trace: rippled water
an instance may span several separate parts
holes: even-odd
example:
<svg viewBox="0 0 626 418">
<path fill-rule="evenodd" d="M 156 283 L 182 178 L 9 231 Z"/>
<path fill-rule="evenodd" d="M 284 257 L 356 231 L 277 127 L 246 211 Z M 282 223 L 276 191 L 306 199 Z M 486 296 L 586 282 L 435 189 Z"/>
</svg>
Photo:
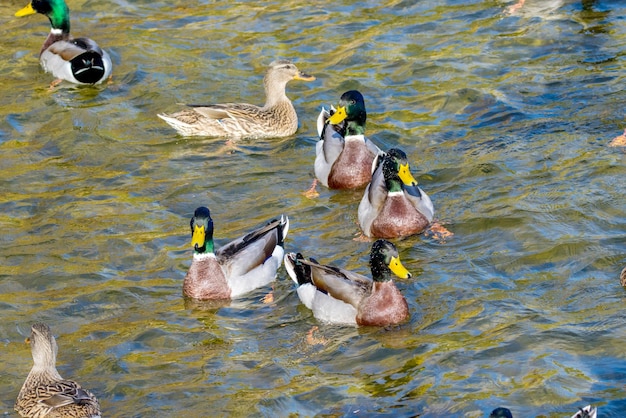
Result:
<svg viewBox="0 0 626 418">
<path fill-rule="evenodd" d="M 44 16 L 12 17 L 23 1 L 1 5 L 0 180 L 0 341 L 3 353 L 0 375 L 1 411 L 12 414 L 13 401 L 33 361 L 24 340 L 33 321 L 50 322 L 59 344 L 59 371 L 96 392 L 107 417 L 192 416 L 487 416 L 495 406 L 508 406 L 516 416 L 568 417 L 589 402 L 600 407 L 600 417 L 621 417 L 626 410 L 625 293 L 617 278 L 626 261 L 625 150 L 606 146 L 624 129 L 626 6 L 619 1 L 528 2 L 518 15 L 505 15 L 509 1 L 267 2 L 70 1 L 73 33 L 90 35 L 109 50 L 115 63 L 113 84 L 92 88 L 61 87 L 49 92 L 51 76 L 40 71 L 36 55 L 49 29 Z M 274 285 L 225 306 L 186 302 L 181 295 L 182 280 L 191 260 L 188 219 L 199 204 L 212 208 L 219 243 L 284 212 L 292 221 L 287 247 L 367 274 L 369 243 L 357 242 L 356 210 L 362 192 L 321 191 L 313 201 L 302 196 L 313 178 L 315 119 L 321 105 L 335 104 L 346 89 L 361 89 L 369 111 L 367 134 L 384 149 L 397 145 L 407 151 L 417 178 L 434 202 L 438 217 L 455 235 L 444 243 L 422 235 L 397 242 L 403 261 L 415 278 L 397 283 L 409 302 L 411 321 L 393 329 L 347 328 L 319 324 L 300 304 L 291 281 L 282 268 Z M 179 109 L 175 103 L 264 102 L 261 80 L 267 64 L 276 58 L 292 58 L 302 70 L 318 76 L 313 83 L 293 82 L 287 87 L 301 118 L 297 135 L 281 140 L 243 141 L 229 147 L 222 140 L 178 137 L 155 113 Z M 305 338 L 314 324 L 319 345 Z M 260 299 L 273 289 L 274 303 L 264 304 Z"/>
</svg>

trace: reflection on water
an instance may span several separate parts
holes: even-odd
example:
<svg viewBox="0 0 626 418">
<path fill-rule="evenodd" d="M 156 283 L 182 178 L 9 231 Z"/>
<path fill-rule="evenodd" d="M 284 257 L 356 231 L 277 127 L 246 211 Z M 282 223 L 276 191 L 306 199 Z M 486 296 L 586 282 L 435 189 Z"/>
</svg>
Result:
<svg viewBox="0 0 626 418">
<path fill-rule="evenodd" d="M 75 378 L 95 391 L 107 416 L 247 416 L 485 416 L 497 406 L 508 406 L 515 416 L 567 417 L 589 402 L 600 407 L 601 417 L 621 416 L 626 408 L 623 308 L 626 297 L 618 276 L 626 263 L 625 168 L 623 147 L 607 147 L 624 130 L 624 5 L 608 1 L 566 1 L 544 13 L 528 10 L 508 16 L 505 11 L 514 1 L 476 2 L 305 2 L 236 3 L 86 2 L 72 4 L 72 31 L 98 39 L 114 59 L 113 83 L 89 89 L 65 85 L 49 92 L 50 77 L 40 69 L 36 55 L 47 32 L 45 20 L 13 18 L 15 5 L 4 6 L 0 141 L 0 258 L 0 305 L 5 363 L 0 369 L 2 405 L 8 414 L 33 360 L 23 340 L 33 321 L 49 322 L 62 349 L 57 363 L 61 375 Z M 333 327 L 318 323 L 299 302 L 292 282 L 282 268 L 274 285 L 222 306 L 184 300 L 181 282 L 191 261 L 187 223 L 197 205 L 208 205 L 214 215 L 218 245 L 281 212 L 292 219 L 286 250 L 298 250 L 366 274 L 370 244 L 352 240 L 359 233 L 356 212 L 362 191 L 335 192 L 322 188 L 314 201 L 303 196 L 313 177 L 316 115 L 348 89 L 360 89 L 368 105 L 367 135 L 383 149 L 395 146 L 407 151 L 416 178 L 430 194 L 439 218 L 455 235 L 443 243 L 421 235 L 395 242 L 413 279 L 397 281 L 410 306 L 411 320 L 402 326 L 383 329 Z M 287 57 L 317 77 L 317 82 L 290 85 L 289 92 L 300 118 L 299 133 L 288 139 L 226 143 L 222 140 L 179 137 L 155 115 L 176 108 L 176 103 L 263 102 L 262 78 L 268 62 Z M 270 291 L 274 302 L 262 302 Z"/>
</svg>

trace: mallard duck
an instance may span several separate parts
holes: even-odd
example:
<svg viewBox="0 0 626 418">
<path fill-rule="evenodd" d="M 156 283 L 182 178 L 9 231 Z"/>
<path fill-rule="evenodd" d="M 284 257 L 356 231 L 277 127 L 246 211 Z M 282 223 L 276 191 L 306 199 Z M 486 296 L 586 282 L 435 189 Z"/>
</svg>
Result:
<svg viewBox="0 0 626 418">
<path fill-rule="evenodd" d="M 572 416 L 572 418 L 596 418 L 597 416 L 597 408 L 590 405 L 588 405 L 583 408 L 578 408 L 580 409 L 577 413 Z"/>
<path fill-rule="evenodd" d="M 40 51 L 40 63 L 44 70 L 53 74 L 58 79 L 51 84 L 55 85 L 64 80 L 79 84 L 98 84 L 110 77 L 112 69 L 112 63 L 108 53 L 100 48 L 94 40 L 85 37 L 73 38 L 70 33 L 69 9 L 64 0 L 31 0 L 30 4 L 15 13 L 16 16 L 24 16 L 36 13 L 44 14 L 49 18 L 51 25 L 51 30 Z"/>
<path fill-rule="evenodd" d="M 349 189 L 365 186 L 371 180 L 372 172 L 372 164 L 375 158 L 381 151 L 377 146 L 365 137 L 366 110 L 363 95 L 358 91 L 352 90 L 346 92 L 342 95 L 337 109 L 331 108 L 330 112 L 323 108 L 318 117 L 317 126 L 320 139 L 316 144 L 316 157 L 314 168 L 316 177 L 324 186 L 334 189 Z"/>
<path fill-rule="evenodd" d="M 282 215 L 280 220 L 272 220 L 262 227 L 258 228 L 214 251 L 213 230 L 213 222 L 208 207 L 198 207 L 190 221 L 194 252 L 193 260 L 183 284 L 183 294 L 188 297 L 201 300 L 229 299 L 237 297 L 269 283 L 275 279 L 277 270 L 281 265 L 284 253 L 284 240 L 289 230 L 289 218 Z"/>
<path fill-rule="evenodd" d="M 489 417 L 490 418 L 513 418 L 511 411 L 507 408 L 502 407 L 498 407 L 492 411 Z"/>
<path fill-rule="evenodd" d="M 583 408 L 579 408 L 579 411 L 570 418 L 597 418 L 597 408 L 596 408 L 589 405 Z M 507 408 L 500 407 L 493 410 L 488 418 L 513 418 L 511 411 Z"/>
<path fill-rule="evenodd" d="M 84 389 L 76 382 L 63 379 L 58 372 L 55 366 L 58 346 L 49 326 L 43 323 L 34 323 L 31 328 L 30 342 L 34 364 L 19 393 L 15 405 L 15 410 L 23 417 L 100 417 L 100 407 L 97 398 L 90 392 Z"/>
<path fill-rule="evenodd" d="M 620 278 L 620 282 L 622 286 L 626 287 L 626 267 L 621 271 Z"/>
<path fill-rule="evenodd" d="M 411 173 L 406 154 L 400 149 L 391 149 L 383 156 L 378 158 L 376 162 L 377 166 L 373 174 L 371 182 L 366 188 L 358 209 L 358 219 L 363 232 L 367 237 L 392 238 L 404 237 L 422 232 L 433 220 L 434 209 L 431 201 L 427 194 L 420 188 Z"/>
<path fill-rule="evenodd" d="M 293 135 L 298 127 L 298 117 L 293 105 L 285 93 L 287 83 L 292 80 L 313 81 L 315 77 L 301 72 L 290 60 L 278 60 L 271 63 L 264 79 L 266 102 L 263 107 L 244 103 L 232 103 L 209 105 L 188 105 L 188 108 L 173 114 L 159 114 L 158 116 L 184 136 L 204 136 L 242 138 L 260 138 L 283 137 Z"/>
<path fill-rule="evenodd" d="M 321 321 L 343 324 L 371 326 L 385 326 L 401 323 L 409 317 L 409 312 L 407 302 L 392 280 L 392 273 L 401 278 L 411 278 L 410 274 L 400 261 L 397 249 L 390 241 L 378 240 L 373 243 L 370 254 L 371 278 L 340 268 L 320 264 L 312 258 L 306 260 L 301 253 L 288 253 L 285 257 L 285 268 L 291 278 L 296 282 L 298 295 L 303 304 L 313 311 L 314 316 Z"/>
</svg>

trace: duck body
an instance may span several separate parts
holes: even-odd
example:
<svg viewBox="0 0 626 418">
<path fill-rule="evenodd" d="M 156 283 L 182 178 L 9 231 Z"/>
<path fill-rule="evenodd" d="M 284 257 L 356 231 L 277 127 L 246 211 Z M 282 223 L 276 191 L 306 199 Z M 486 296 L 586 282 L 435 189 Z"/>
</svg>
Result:
<svg viewBox="0 0 626 418">
<path fill-rule="evenodd" d="M 372 278 L 340 268 L 321 264 L 312 258 L 307 260 L 299 253 L 290 253 L 285 256 L 285 269 L 297 285 L 297 294 L 304 305 L 311 310 L 318 320 L 336 324 L 370 326 L 384 326 L 398 324 L 404 321 L 409 317 L 408 304 L 391 278 L 392 272 L 402 278 L 412 277 L 401 263 L 395 246 L 388 241 L 378 240 L 373 244 L 370 256 L 370 263 Z"/>
<path fill-rule="evenodd" d="M 428 195 L 419 187 L 410 172 L 405 152 L 397 149 L 392 149 L 376 161 L 377 165 L 370 184 L 366 188 L 358 209 L 358 220 L 365 236 L 390 239 L 408 236 L 420 233 L 434 220 L 434 207 Z"/>
<path fill-rule="evenodd" d="M 41 323 L 34 323 L 31 329 L 30 343 L 34 361 L 34 365 L 22 387 L 15 403 L 15 410 L 23 417 L 38 418 L 42 417 L 51 418 L 79 417 L 94 418 L 101 416 L 98 400 L 93 394 L 74 381 L 63 379 L 58 372 L 55 365 L 58 348 L 54 337 L 48 325 Z"/>
<path fill-rule="evenodd" d="M 495 409 L 494 409 L 489 416 L 489 418 L 513 418 L 511 411 L 507 408 L 503 407 L 499 407 Z"/>
<path fill-rule="evenodd" d="M 597 408 L 592 406 L 593 405 L 588 405 L 583 408 L 579 408 L 579 411 L 572 416 L 572 418 L 596 418 L 597 416 Z"/>
<path fill-rule="evenodd" d="M 330 111 L 322 108 L 317 121 L 318 134 L 320 138 L 316 145 L 316 158 L 314 166 L 316 177 L 323 185 L 332 189 L 350 189 L 362 187 L 368 184 L 372 175 L 372 164 L 375 158 L 381 151 L 373 142 L 366 138 L 364 134 L 366 115 L 364 100 L 360 92 L 354 90 L 344 93 L 341 97 L 339 106 L 337 110 L 331 107 Z"/>
<path fill-rule="evenodd" d="M 214 251 L 213 246 L 213 224 L 208 208 L 200 207 L 195 212 L 191 221 L 192 241 L 194 248 L 193 260 L 183 283 L 183 294 L 188 297 L 200 300 L 219 300 L 236 298 L 255 289 L 270 283 L 275 279 L 277 270 L 281 265 L 284 254 L 284 239 L 288 234 L 289 221 L 286 216 L 271 221 L 262 227 L 258 228 Z"/>
<path fill-rule="evenodd" d="M 287 83 L 292 80 L 299 80 L 312 81 L 316 78 L 302 72 L 289 60 L 278 60 L 271 63 L 264 79 L 266 102 L 263 107 L 245 103 L 231 103 L 208 105 L 190 105 L 185 109 L 172 114 L 159 114 L 158 116 L 184 136 L 200 136 L 242 138 L 260 138 L 283 137 L 293 135 L 298 129 L 298 117 L 292 103 L 286 95 L 285 91 Z"/>
<path fill-rule="evenodd" d="M 96 42 L 87 37 L 74 38 L 70 35 L 69 10 L 64 0 L 32 0 L 31 3 L 16 13 L 16 17 L 37 13 L 45 14 L 51 22 L 51 30 L 40 51 L 40 63 L 44 71 L 51 73 L 58 80 L 63 80 L 78 84 L 98 84 L 109 78 L 112 72 L 112 62 L 108 53 L 100 48 Z"/>
</svg>

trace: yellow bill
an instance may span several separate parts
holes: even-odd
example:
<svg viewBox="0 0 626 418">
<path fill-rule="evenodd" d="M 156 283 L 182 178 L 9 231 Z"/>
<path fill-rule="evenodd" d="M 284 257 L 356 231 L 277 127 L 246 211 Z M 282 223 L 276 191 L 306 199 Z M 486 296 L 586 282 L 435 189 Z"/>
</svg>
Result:
<svg viewBox="0 0 626 418">
<path fill-rule="evenodd" d="M 410 171 L 409 164 L 407 163 L 408 164 L 403 164 L 399 166 L 398 174 L 400 178 L 405 185 L 414 186 L 418 184 L 414 177 L 412 175 Z"/>
<path fill-rule="evenodd" d="M 316 79 L 316 77 L 302 72 L 300 72 L 294 76 L 294 80 L 311 81 L 317 80 Z"/>
<path fill-rule="evenodd" d="M 346 108 L 341 106 L 339 107 L 338 107 L 334 114 L 328 119 L 328 122 L 334 125 L 341 123 L 341 122 L 347 118 Z"/>
<path fill-rule="evenodd" d="M 203 225 L 201 226 L 196 225 L 193 232 L 192 236 L 192 240 L 191 244 L 193 248 L 196 248 L 196 244 L 199 247 L 203 247 L 205 243 L 205 229 Z"/>
<path fill-rule="evenodd" d="M 37 13 L 32 6 L 32 5 L 30 2 L 29 4 L 15 13 L 15 16 L 20 17 L 29 15 Z"/>
<path fill-rule="evenodd" d="M 390 263 L 389 262 L 389 267 L 394 274 L 400 278 L 405 279 L 409 278 L 412 276 L 410 272 L 404 267 L 400 261 L 399 257 L 392 257 Z"/>
</svg>

